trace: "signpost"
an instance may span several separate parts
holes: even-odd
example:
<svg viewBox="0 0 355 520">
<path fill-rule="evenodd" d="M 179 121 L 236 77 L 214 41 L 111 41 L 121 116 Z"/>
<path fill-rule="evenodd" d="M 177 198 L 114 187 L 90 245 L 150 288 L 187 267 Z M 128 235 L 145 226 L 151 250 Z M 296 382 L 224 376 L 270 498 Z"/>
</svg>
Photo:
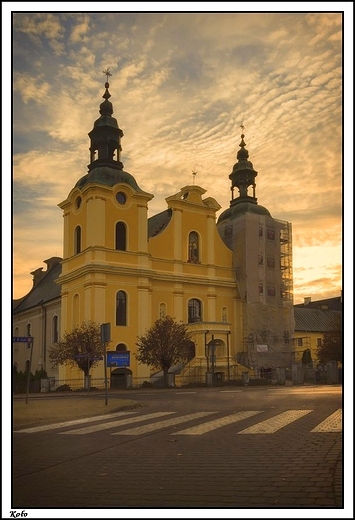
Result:
<svg viewBox="0 0 355 520">
<path fill-rule="evenodd" d="M 104 364 L 105 386 L 105 405 L 109 404 L 108 403 L 108 393 L 107 372 L 107 364 L 106 347 L 106 343 L 110 341 L 110 323 L 103 323 L 105 324 L 101 324 L 100 328 L 101 336 L 101 342 L 103 343 L 104 347 Z"/>
<path fill-rule="evenodd" d="M 122 367 L 126 368 L 126 367 L 130 366 L 130 353 L 129 351 L 119 352 L 113 352 L 109 351 L 108 353 L 107 351 L 107 366 L 110 367 Z"/>
</svg>

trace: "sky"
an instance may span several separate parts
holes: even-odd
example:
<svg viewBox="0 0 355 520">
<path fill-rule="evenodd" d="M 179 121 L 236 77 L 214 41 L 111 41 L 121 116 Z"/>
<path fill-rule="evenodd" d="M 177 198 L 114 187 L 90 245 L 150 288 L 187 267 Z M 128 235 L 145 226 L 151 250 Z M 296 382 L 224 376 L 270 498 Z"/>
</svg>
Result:
<svg viewBox="0 0 355 520">
<path fill-rule="evenodd" d="M 124 3 L 108 2 L 123 12 L 82 12 L 83 4 L 72 2 L 57 3 L 65 10 L 55 10 L 56 3 L 30 3 L 33 12 L 26 12 L 27 3 L 2 2 L 17 13 L 3 17 L 3 29 L 12 27 L 12 47 L 10 37 L 6 49 L 11 56 L 12 80 L 12 185 L 12 248 L 13 298 L 21 298 L 32 288 L 31 270 L 46 266 L 43 261 L 53 256 L 62 257 L 63 217 L 58 204 L 66 198 L 78 179 L 86 174 L 89 161 L 89 134 L 98 116 L 106 78 L 103 72 L 107 67 L 111 71 L 110 90 L 115 117 L 124 134 L 121 144 L 124 169 L 133 175 L 142 189 L 155 195 L 149 206 L 149 217 L 167 208 L 165 199 L 193 181 L 192 171 L 196 171 L 195 183 L 207 190 L 206 196 L 214 197 L 222 208 L 217 215 L 230 205 L 230 174 L 238 152 L 242 123 L 250 159 L 257 173 L 256 188 L 258 203 L 268 208 L 272 216 L 292 223 L 293 245 L 294 303 L 302 303 L 306 296 L 314 300 L 340 296 L 342 288 L 344 187 L 343 183 L 344 143 L 350 137 L 343 122 L 343 61 L 347 38 L 352 38 L 340 11 L 352 9 L 352 3 L 322 3 L 323 12 L 318 12 L 318 4 L 302 3 L 312 11 L 296 10 L 297 2 L 284 4 L 292 7 L 292 12 L 261 12 L 248 6 L 249 11 L 225 11 L 193 12 L 190 7 L 185 11 L 172 8 L 180 2 L 168 4 L 166 12 L 139 12 L 129 7 L 123 13 Z M 344 111 L 348 124 L 352 114 L 352 106 Z M 210 5 L 231 7 L 239 3 L 226 2 Z M 52 7 L 42 13 L 43 5 Z M 88 8 L 98 5 L 88 2 Z M 346 64 L 352 67 L 352 58 Z"/>
</svg>

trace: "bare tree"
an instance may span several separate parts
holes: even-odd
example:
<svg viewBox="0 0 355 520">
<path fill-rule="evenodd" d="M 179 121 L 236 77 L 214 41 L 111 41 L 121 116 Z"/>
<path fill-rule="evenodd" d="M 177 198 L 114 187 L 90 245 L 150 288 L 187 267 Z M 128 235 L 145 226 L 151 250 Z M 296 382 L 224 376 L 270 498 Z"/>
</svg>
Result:
<svg viewBox="0 0 355 520">
<path fill-rule="evenodd" d="M 156 321 L 151 328 L 147 331 L 145 335 L 139 336 L 136 343 L 137 347 L 136 359 L 140 362 L 156 368 L 160 368 L 164 373 L 164 386 L 168 386 L 168 371 L 170 367 L 179 362 L 189 359 L 189 355 L 191 351 L 191 338 L 186 326 L 182 323 L 177 323 L 171 316 L 167 316 Z"/>
<path fill-rule="evenodd" d="M 96 366 L 99 359 L 102 359 L 104 352 L 104 347 L 101 341 L 100 325 L 91 321 L 84 322 L 79 326 L 75 327 L 71 332 L 65 332 L 62 340 L 50 348 L 49 353 L 49 359 L 53 362 L 55 366 L 62 365 L 69 365 L 76 366 L 84 372 L 84 376 L 89 376 L 91 368 Z"/>
</svg>

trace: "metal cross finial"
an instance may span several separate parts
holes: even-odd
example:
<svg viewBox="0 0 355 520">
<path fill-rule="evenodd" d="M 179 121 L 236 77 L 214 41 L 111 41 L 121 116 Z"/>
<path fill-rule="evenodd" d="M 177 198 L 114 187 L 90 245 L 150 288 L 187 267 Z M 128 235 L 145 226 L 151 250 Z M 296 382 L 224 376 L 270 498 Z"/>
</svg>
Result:
<svg viewBox="0 0 355 520">
<path fill-rule="evenodd" d="M 195 179 L 197 172 L 195 169 L 192 171 L 193 179 L 193 184 L 195 184 Z"/>
<path fill-rule="evenodd" d="M 242 133 L 244 133 L 244 131 L 245 127 L 243 121 L 240 125 L 241 130 L 242 128 Z"/>
<path fill-rule="evenodd" d="M 108 82 L 109 76 L 113 76 L 112 75 L 109 70 L 108 67 L 107 69 L 102 72 L 106 75 L 106 82 Z"/>
</svg>

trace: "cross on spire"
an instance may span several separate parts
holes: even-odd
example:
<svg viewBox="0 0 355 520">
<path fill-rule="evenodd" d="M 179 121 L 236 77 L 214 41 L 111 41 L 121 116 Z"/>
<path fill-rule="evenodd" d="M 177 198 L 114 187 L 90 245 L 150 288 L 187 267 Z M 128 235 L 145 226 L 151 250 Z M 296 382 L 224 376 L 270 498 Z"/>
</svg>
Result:
<svg viewBox="0 0 355 520">
<path fill-rule="evenodd" d="M 106 82 L 108 82 L 109 77 L 112 76 L 112 75 L 109 70 L 109 68 L 108 68 L 102 72 L 106 75 Z"/>
<path fill-rule="evenodd" d="M 240 125 L 241 130 L 242 128 L 242 132 L 244 135 L 244 131 L 245 127 L 243 121 Z"/>
<path fill-rule="evenodd" d="M 193 171 L 192 170 L 193 180 L 193 184 L 195 184 L 195 179 L 197 172 L 195 169 L 195 167 Z"/>
</svg>

